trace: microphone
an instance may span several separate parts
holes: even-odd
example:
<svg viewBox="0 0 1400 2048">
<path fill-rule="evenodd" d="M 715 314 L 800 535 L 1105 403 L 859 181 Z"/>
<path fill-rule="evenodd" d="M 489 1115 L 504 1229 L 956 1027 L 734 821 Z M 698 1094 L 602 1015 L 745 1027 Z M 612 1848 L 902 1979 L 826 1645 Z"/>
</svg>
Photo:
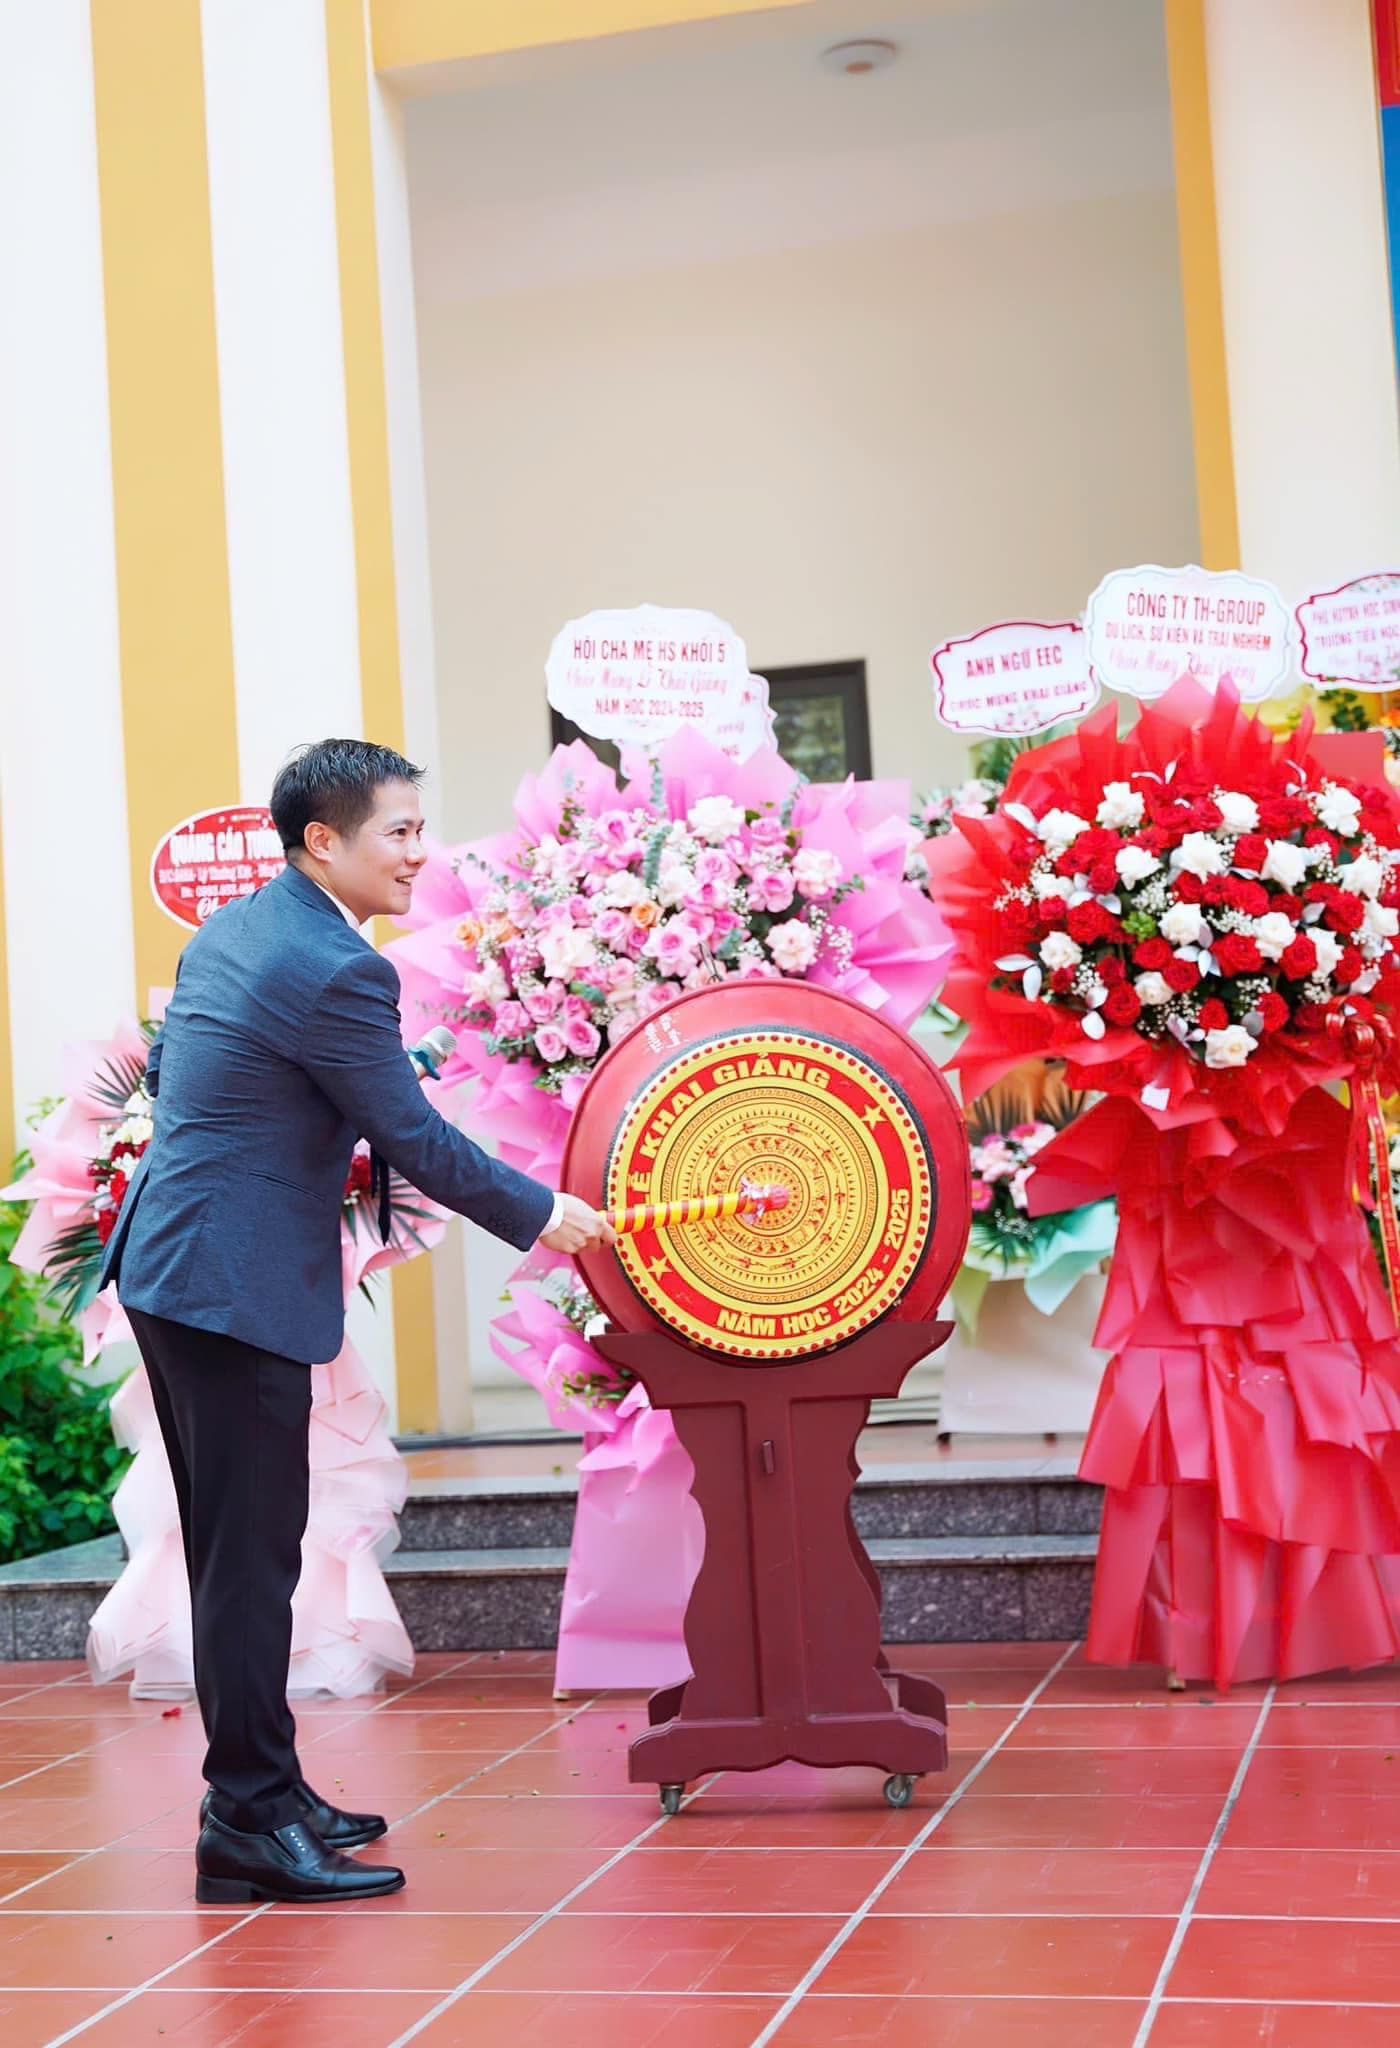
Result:
<svg viewBox="0 0 1400 2048">
<path fill-rule="evenodd" d="M 456 1048 L 456 1037 L 445 1025 L 432 1028 L 418 1043 L 407 1049 L 407 1056 L 414 1066 L 419 1079 L 437 1080 L 442 1065 L 449 1059 Z"/>
</svg>

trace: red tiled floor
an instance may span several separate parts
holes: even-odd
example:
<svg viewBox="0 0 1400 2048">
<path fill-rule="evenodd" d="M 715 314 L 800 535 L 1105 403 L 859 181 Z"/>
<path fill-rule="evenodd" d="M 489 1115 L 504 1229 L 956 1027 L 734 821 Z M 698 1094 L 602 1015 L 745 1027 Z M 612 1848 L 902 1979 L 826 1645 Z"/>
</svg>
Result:
<svg viewBox="0 0 1400 2048">
<path fill-rule="evenodd" d="M 964 1916 L 937 1919 L 915 1916 L 866 1918 L 823 1972 L 814 1987 L 830 1993 L 863 1993 L 895 1998 L 924 1994 L 970 1997 L 1004 1995 L 1009 1992 L 1048 1997 L 1078 1995 L 1091 1988 L 1097 1996 L 1147 1999 L 1175 1927 L 1173 1918 Z"/>
<path fill-rule="evenodd" d="M 0 1914 L 0 1987 L 53 1987 L 123 1989 L 139 1984 L 237 1923 L 237 1913 L 201 1913 L 190 1904 L 186 1911 L 153 1917 L 123 1913 L 65 1914 L 10 1911 Z"/>
<path fill-rule="evenodd" d="M 939 1847 L 937 1835 L 927 1848 L 919 1850 L 896 1876 L 873 1910 L 879 1914 L 999 1913 L 1176 1915 L 1184 1904 L 1201 1859 L 1199 1850 L 994 1849 Z"/>
<path fill-rule="evenodd" d="M 1400 1921 L 1400 1841 L 1392 1848 L 1371 1851 L 1340 1848 L 1321 1841 L 1296 1849 L 1220 1849 L 1211 1864 L 1195 1910 L 1202 1915 L 1241 1915 L 1286 1918 L 1301 1916 L 1382 1917 Z"/>
<path fill-rule="evenodd" d="M 1098 2000 L 929 1997 L 896 2001 L 883 1998 L 846 1998 L 809 1994 L 775 2036 L 774 2048 L 1131 2048 L 1144 2008 L 1140 2000 Z"/>
<path fill-rule="evenodd" d="M 44 2048 L 55 2036 L 78 2024 L 100 2009 L 109 1995 L 91 1992 L 29 1991 L 18 1989 L 0 1989 L 0 2039 L 7 2048 Z"/>
<path fill-rule="evenodd" d="M 421 2048 L 490 2048 L 490 2044 L 509 2043 L 514 2048 L 747 2048 L 781 2005 L 777 1998 L 693 1997 L 518 1992 L 508 1993 L 480 1990 L 464 1996 L 418 2037 Z"/>
<path fill-rule="evenodd" d="M 1311 2006 L 1262 2003 L 1252 2005 L 1167 2003 L 1160 2009 L 1151 2038 L 1151 2048 L 1394 2048 L 1400 2033 L 1400 2012 L 1393 2008 L 1330 2005 Z"/>
<path fill-rule="evenodd" d="M 722 1914 L 801 1912 L 844 1916 L 858 1908 L 891 1865 L 889 1850 L 795 1851 L 706 1850 L 677 1847 L 643 1857 L 631 1856 L 589 1888 L 570 1910 L 577 1914 L 608 1913 L 640 1916 L 667 1913 Z"/>
<path fill-rule="evenodd" d="M 435 1999 L 429 1994 L 386 1993 L 204 1992 L 157 1988 L 139 1995 L 80 2036 L 84 2048 L 231 2048 L 362 2048 L 382 2048 L 429 2011 Z"/>
<path fill-rule="evenodd" d="M 217 1988 L 267 1990 L 290 1986 L 319 1991 L 448 1991 L 529 1926 L 528 1916 L 396 1913 L 391 1923 L 365 1907 L 328 1912 L 305 1909 L 261 1913 L 233 1925 L 217 1943 L 171 1972 L 165 1981 L 171 1989 Z"/>
<path fill-rule="evenodd" d="M 194 1712 L 168 1716 L 64 1665 L 31 1688 L 22 1666 L 0 1668 L 0 2043 L 37 2048 L 77 2025 L 83 2047 L 386 2048 L 422 2020 L 425 2048 L 750 2048 L 829 1948 L 834 1952 L 777 2033 L 782 2048 L 1129 2048 L 1261 1711 L 1261 1690 L 1167 1697 L 1159 1673 L 1101 1671 L 1075 1654 L 1032 1708 L 1024 1704 L 1062 1653 L 1058 1645 L 912 1647 L 894 1660 L 936 1674 L 951 1697 L 952 1768 L 920 1782 L 909 1810 L 889 1810 L 875 1768 L 819 1773 L 794 1765 L 700 1781 L 684 1814 L 662 1822 L 654 1789 L 628 1783 L 627 1746 L 646 1718 L 637 1694 L 555 1704 L 545 1655 L 423 1659 L 417 1677 L 372 1700 L 303 1702 L 297 1713 L 307 1771 L 323 1792 L 403 1818 L 364 1860 L 406 1864 L 407 1891 L 351 1910 L 195 1910 L 191 1858 L 203 1738 Z M 1151 2048 L 1325 2048 L 1400 2043 L 1400 1670 L 1284 1689 L 1265 1717 L 1223 1845 L 1214 1854 L 1151 2035 Z"/>
<path fill-rule="evenodd" d="M 1395 2007 L 1395 2040 L 1400 2041 L 1400 1932 L 1393 1921 L 1195 1919 L 1189 1927 L 1170 1983 L 1173 1995 L 1182 1999 L 1239 1999 L 1266 1995 L 1281 2002 L 1388 2003 Z"/>
<path fill-rule="evenodd" d="M 1243 1751 L 1258 1720 L 1258 1706 L 1184 1705 L 1145 1702 L 1141 1705 L 1038 1706 L 1030 1711 L 1008 1739 L 1007 1749 L 1085 1748 L 1095 1752 L 1140 1748 L 1156 1749 L 1215 1748 Z M 1272 1733 L 1277 1714 L 1270 1720 L 1267 1740 L 1277 1739 Z"/>
<path fill-rule="evenodd" d="M 815 1916 L 682 1915 L 665 1923 L 659 1939 L 640 1939 L 634 1914 L 592 1917 L 559 1916 L 547 1923 L 489 1973 L 482 1988 L 493 1990 L 590 1990 L 617 1994 L 644 1991 L 681 1995 L 714 1992 L 782 1996 L 793 1989 L 841 1926 L 840 1918 Z"/>
</svg>

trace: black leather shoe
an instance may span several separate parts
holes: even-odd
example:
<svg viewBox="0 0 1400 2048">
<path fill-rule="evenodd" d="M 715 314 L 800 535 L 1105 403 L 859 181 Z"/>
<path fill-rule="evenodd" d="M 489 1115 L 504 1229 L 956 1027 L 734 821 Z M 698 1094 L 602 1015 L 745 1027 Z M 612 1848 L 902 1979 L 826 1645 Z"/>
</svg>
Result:
<svg viewBox="0 0 1400 2048">
<path fill-rule="evenodd" d="M 196 1848 L 196 1900 L 203 1905 L 239 1905 L 259 1901 L 335 1903 L 384 1895 L 404 1888 L 403 1871 L 389 1866 L 362 1865 L 324 1844 L 309 1827 L 298 1823 L 267 1833 L 252 1834 L 235 1831 L 211 1816 L 205 1821 Z"/>
<path fill-rule="evenodd" d="M 292 1789 L 301 1810 L 301 1818 L 320 1838 L 325 1845 L 342 1851 L 362 1846 L 387 1834 L 387 1823 L 382 1816 L 346 1812 L 324 1801 L 304 1780 Z M 206 1790 L 200 1806 L 201 1827 L 210 1819 L 212 1793 Z"/>
</svg>

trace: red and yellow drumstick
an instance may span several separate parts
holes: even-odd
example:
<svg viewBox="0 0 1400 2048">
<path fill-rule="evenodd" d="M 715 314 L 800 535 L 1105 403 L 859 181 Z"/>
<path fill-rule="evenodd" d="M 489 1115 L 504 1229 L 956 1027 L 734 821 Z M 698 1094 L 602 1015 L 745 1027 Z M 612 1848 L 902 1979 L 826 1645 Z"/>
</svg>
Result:
<svg viewBox="0 0 1400 2048">
<path fill-rule="evenodd" d="M 784 1208 L 791 1197 L 787 1186 L 752 1183 L 745 1180 L 738 1191 L 679 1199 L 667 1203 L 618 1208 L 610 1212 L 608 1219 L 616 1235 L 627 1235 L 646 1230 L 665 1230 L 713 1222 L 732 1217 L 755 1217 Z"/>
</svg>

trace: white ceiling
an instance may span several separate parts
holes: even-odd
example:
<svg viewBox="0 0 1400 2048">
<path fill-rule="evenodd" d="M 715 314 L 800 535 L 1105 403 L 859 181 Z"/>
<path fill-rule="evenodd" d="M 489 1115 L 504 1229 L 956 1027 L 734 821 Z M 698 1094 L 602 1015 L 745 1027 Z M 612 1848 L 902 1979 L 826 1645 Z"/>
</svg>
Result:
<svg viewBox="0 0 1400 2048">
<path fill-rule="evenodd" d="M 1173 166 L 1160 0 L 817 0 L 807 7 L 511 55 L 456 69 L 452 89 L 407 102 L 409 176 L 418 291 L 429 300 L 461 300 L 702 264 L 754 253 L 1070 203 L 1112 193 L 1170 188 Z M 817 58 L 831 42 L 876 35 L 898 44 L 899 60 L 886 71 L 850 78 L 825 73 Z"/>
</svg>

